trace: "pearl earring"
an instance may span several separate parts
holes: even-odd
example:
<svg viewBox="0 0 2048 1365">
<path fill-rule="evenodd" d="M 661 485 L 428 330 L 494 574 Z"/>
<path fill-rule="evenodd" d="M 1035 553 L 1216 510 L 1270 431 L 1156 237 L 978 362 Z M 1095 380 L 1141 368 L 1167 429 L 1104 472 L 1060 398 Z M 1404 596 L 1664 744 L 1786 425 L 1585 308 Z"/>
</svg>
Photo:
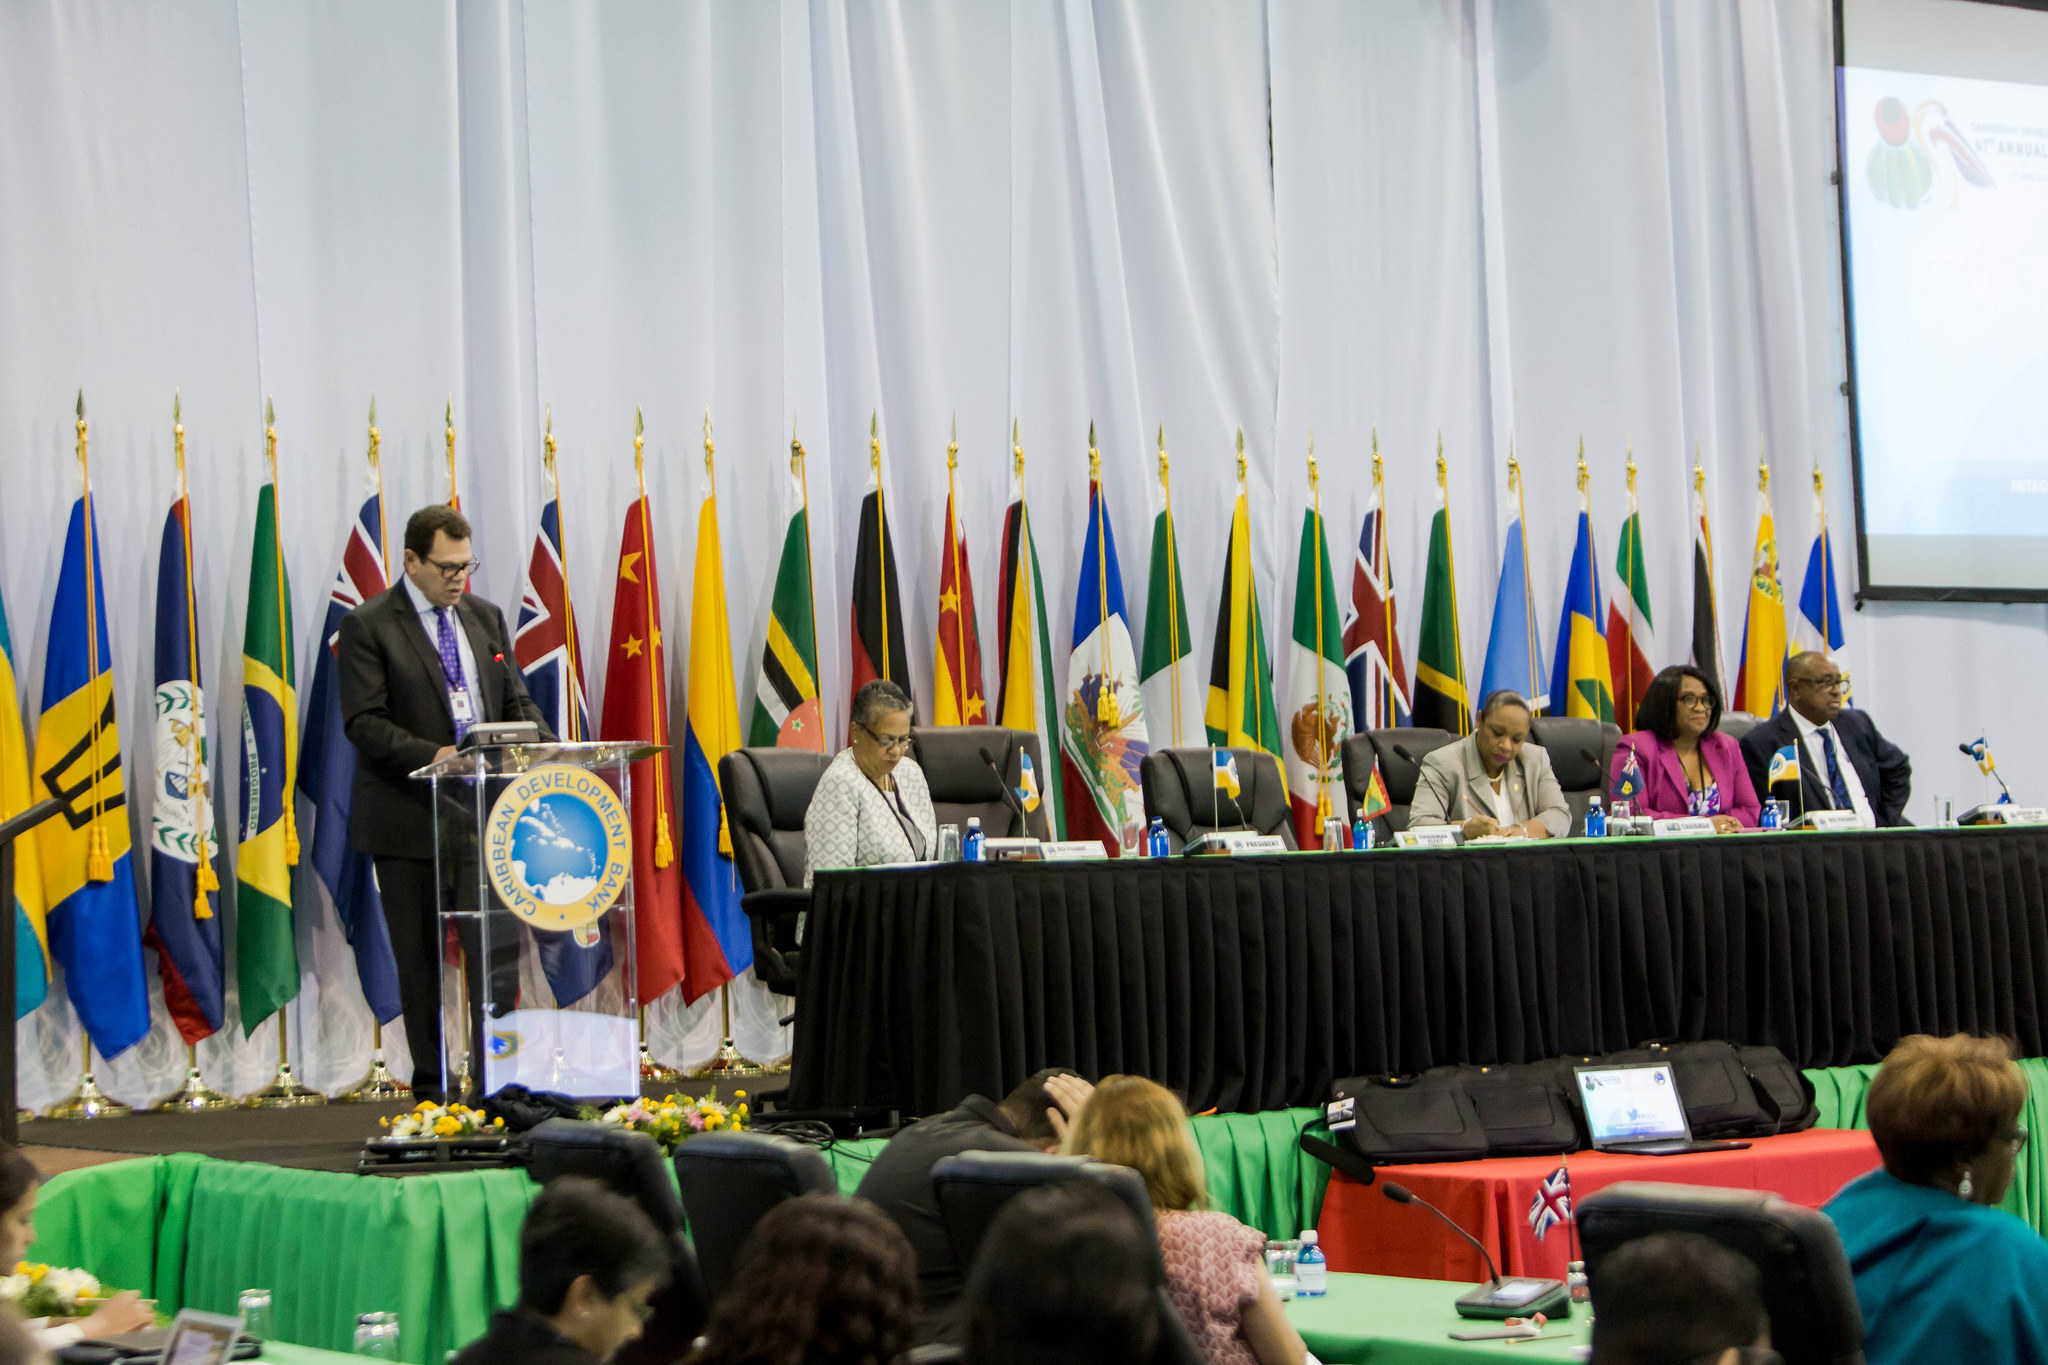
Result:
<svg viewBox="0 0 2048 1365">
<path fill-rule="evenodd" d="M 1974 1186 L 1971 1172 L 1966 1169 L 1962 1175 L 1958 1184 L 1957 1191 L 1958 1196 L 1966 1200 L 1971 1199 L 1974 1191 Z"/>
</svg>

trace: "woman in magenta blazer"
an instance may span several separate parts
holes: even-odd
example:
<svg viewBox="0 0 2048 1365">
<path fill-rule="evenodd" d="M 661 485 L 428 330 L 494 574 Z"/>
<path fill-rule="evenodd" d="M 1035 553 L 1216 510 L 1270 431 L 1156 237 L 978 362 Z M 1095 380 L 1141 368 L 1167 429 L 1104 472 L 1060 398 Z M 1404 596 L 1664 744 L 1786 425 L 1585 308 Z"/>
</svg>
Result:
<svg viewBox="0 0 2048 1365">
<path fill-rule="evenodd" d="M 1721 834 L 1757 828 L 1760 805 L 1737 741 L 1717 731 L 1723 707 L 1718 690 L 1700 668 L 1678 664 L 1661 671 L 1646 690 L 1633 721 L 1637 728 L 1616 743 L 1608 790 L 1615 791 L 1633 753 L 1640 772 L 1643 790 L 1634 800 L 1634 812 L 1660 818 L 1709 815 Z"/>
</svg>

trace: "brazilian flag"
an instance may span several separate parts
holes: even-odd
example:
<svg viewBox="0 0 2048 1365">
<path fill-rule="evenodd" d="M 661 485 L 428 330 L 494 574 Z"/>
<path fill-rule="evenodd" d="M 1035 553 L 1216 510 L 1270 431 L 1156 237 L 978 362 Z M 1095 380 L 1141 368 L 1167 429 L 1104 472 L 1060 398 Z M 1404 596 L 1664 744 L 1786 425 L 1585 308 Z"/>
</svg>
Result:
<svg viewBox="0 0 2048 1365">
<path fill-rule="evenodd" d="M 294 941 L 292 872 L 300 853 L 292 804 L 296 776 L 297 716 L 290 595 L 278 537 L 274 478 L 259 492 L 244 641 L 237 919 L 237 974 L 242 1022 L 248 1034 L 299 992 L 299 970 Z"/>
</svg>

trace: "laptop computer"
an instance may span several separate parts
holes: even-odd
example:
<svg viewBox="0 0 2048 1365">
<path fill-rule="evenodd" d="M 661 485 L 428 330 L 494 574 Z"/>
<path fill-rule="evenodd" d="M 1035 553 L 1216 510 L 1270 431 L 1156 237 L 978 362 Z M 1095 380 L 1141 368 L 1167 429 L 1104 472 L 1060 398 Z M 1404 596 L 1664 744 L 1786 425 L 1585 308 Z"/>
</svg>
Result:
<svg viewBox="0 0 2048 1365">
<path fill-rule="evenodd" d="M 1741 1140 L 1693 1140 L 1669 1062 L 1574 1067 L 1576 1082 L 1594 1150 L 1655 1156 L 1742 1149 L 1752 1144 Z"/>
</svg>

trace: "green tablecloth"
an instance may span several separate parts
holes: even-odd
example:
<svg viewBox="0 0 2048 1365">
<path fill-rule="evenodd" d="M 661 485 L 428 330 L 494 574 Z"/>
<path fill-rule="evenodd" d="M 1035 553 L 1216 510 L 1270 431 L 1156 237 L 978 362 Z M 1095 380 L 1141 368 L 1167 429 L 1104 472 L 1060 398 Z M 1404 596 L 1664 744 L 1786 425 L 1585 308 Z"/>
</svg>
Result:
<svg viewBox="0 0 2048 1365">
<path fill-rule="evenodd" d="M 1590 1341 L 1590 1319 L 1582 1312 L 1545 1330 L 1558 1336 L 1521 1343 L 1452 1341 L 1449 1332 L 1486 1329 L 1493 1324 L 1458 1317 L 1453 1302 L 1471 1286 L 1440 1281 L 1331 1273 L 1328 1296 L 1314 1299 L 1296 1298 L 1286 1305 L 1288 1314 L 1310 1350 L 1327 1365 L 1417 1365 L 1469 1365 L 1488 1357 L 1505 1360 L 1571 1360 L 1574 1348 Z"/>
</svg>

